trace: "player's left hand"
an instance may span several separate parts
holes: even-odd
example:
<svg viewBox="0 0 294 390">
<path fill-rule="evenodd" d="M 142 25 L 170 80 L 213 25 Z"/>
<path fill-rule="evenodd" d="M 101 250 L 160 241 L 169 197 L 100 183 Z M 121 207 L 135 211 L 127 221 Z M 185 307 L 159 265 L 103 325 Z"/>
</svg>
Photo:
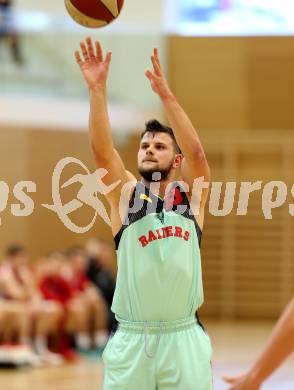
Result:
<svg viewBox="0 0 294 390">
<path fill-rule="evenodd" d="M 155 93 L 158 94 L 161 99 L 164 100 L 168 98 L 173 96 L 172 92 L 171 92 L 167 81 L 161 66 L 160 61 L 158 55 L 158 49 L 155 48 L 152 57 L 151 55 L 151 59 L 153 66 L 153 71 L 148 70 L 144 71 L 146 76 L 149 80 L 152 88 Z"/>
<path fill-rule="evenodd" d="M 233 377 L 223 376 L 224 380 L 231 385 L 228 389 L 229 390 L 259 390 L 260 388 L 260 384 L 248 375 L 239 375 L 241 376 Z"/>
</svg>

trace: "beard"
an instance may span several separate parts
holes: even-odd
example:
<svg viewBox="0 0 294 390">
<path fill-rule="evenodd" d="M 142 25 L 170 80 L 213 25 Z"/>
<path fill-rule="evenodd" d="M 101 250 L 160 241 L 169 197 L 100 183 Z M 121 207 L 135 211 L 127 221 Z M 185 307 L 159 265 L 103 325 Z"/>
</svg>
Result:
<svg viewBox="0 0 294 390">
<path fill-rule="evenodd" d="M 161 168 L 157 167 L 151 168 L 138 167 L 138 170 L 140 174 L 145 180 L 149 182 L 164 181 L 167 179 L 171 171 L 173 163 L 173 160 L 169 165 L 168 167 L 159 169 Z"/>
</svg>

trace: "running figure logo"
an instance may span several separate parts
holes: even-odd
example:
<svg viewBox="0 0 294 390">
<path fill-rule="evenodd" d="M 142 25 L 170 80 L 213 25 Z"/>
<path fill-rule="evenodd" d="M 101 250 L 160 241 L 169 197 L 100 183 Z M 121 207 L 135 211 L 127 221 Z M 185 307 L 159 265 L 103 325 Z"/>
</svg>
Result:
<svg viewBox="0 0 294 390">
<path fill-rule="evenodd" d="M 109 186 L 105 185 L 102 181 L 102 178 L 108 173 L 106 169 L 102 168 L 97 169 L 94 173 L 90 173 L 87 167 L 78 159 L 71 157 L 66 157 L 58 162 L 54 170 L 52 177 L 52 195 L 53 205 L 42 204 L 42 206 L 56 213 L 65 226 L 72 231 L 76 233 L 84 233 L 90 230 L 94 224 L 98 214 L 110 227 L 111 223 L 104 205 L 97 196 L 97 193 L 104 195 L 109 193 L 120 184 L 121 180 L 119 180 Z M 68 215 L 85 205 L 85 204 L 93 208 L 95 211 L 92 221 L 86 226 L 82 227 L 78 226 L 70 219 Z M 77 174 L 61 185 L 60 182 L 61 175 L 66 166 L 70 164 L 76 164 L 82 167 L 87 174 Z M 81 185 L 76 198 L 65 204 L 62 204 L 60 189 L 66 188 L 75 183 L 80 183 Z"/>
</svg>

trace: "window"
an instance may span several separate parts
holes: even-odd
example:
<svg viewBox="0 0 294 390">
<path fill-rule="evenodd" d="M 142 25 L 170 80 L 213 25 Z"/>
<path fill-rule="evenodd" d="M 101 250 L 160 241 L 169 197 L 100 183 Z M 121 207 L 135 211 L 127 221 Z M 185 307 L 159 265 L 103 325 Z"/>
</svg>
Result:
<svg viewBox="0 0 294 390">
<path fill-rule="evenodd" d="M 180 5 L 178 8 L 178 24 L 182 33 L 205 35 L 257 35 L 294 34 L 294 0 L 194 0 L 180 0 Z"/>
</svg>

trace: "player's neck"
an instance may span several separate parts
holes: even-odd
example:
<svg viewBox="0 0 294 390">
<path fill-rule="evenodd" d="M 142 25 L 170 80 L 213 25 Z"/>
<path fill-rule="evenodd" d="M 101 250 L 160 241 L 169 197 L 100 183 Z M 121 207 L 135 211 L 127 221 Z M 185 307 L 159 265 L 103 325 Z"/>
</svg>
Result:
<svg viewBox="0 0 294 390">
<path fill-rule="evenodd" d="M 145 180 L 147 179 L 142 178 L 141 181 L 153 194 L 161 198 L 164 198 L 166 191 L 167 186 L 174 180 L 172 180 L 170 179 L 158 181 L 152 181 L 152 182 Z"/>
</svg>

